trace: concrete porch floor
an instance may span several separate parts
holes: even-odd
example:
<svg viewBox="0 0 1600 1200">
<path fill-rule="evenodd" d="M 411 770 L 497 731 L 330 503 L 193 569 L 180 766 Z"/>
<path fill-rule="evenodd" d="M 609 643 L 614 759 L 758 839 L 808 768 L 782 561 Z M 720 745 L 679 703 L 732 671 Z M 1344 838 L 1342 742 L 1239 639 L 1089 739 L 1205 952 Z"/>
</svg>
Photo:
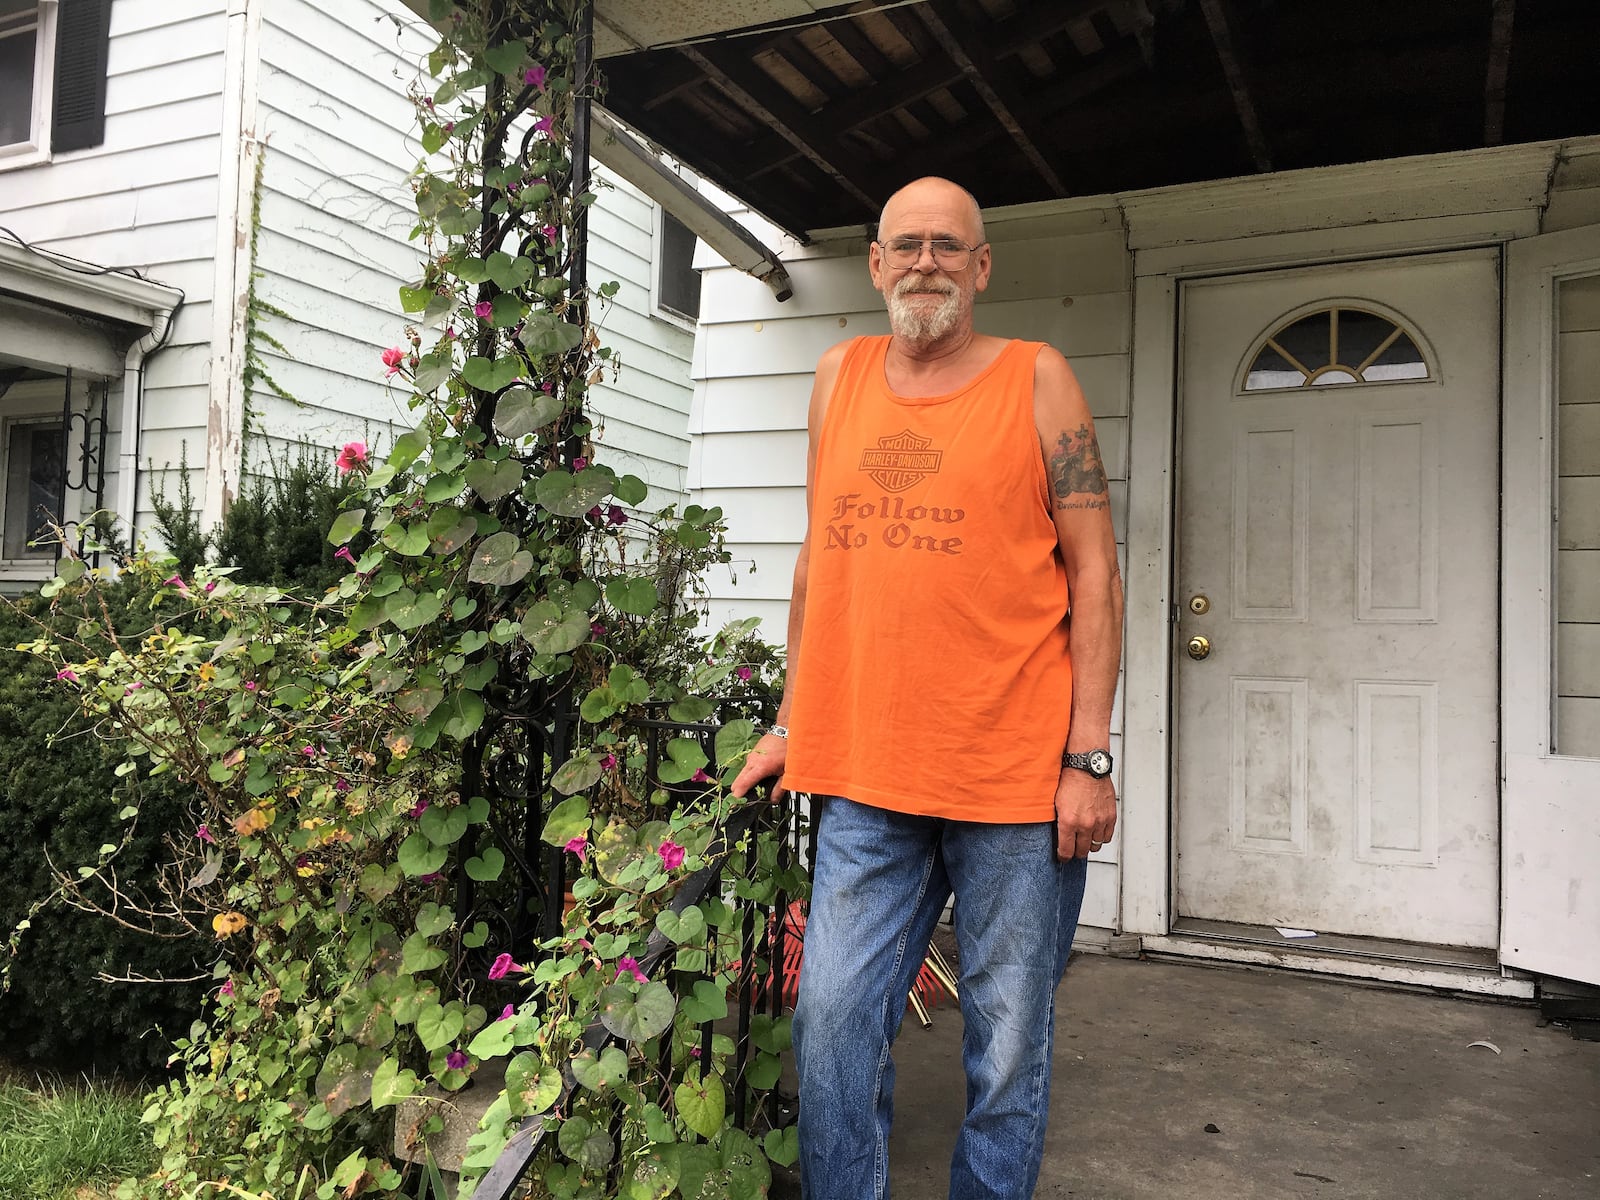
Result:
<svg viewBox="0 0 1600 1200">
<path fill-rule="evenodd" d="M 1523 1200 L 1600 1197 L 1600 1043 L 1577 1041 L 1561 1028 L 1539 1028 L 1537 1009 L 1377 988 L 1291 973 L 1080 956 L 1071 965 L 1060 997 L 1050 1133 L 1037 1196 L 1127 1200 L 1276 1200 L 1287 1197 Z M 897 1044 L 896 1118 L 890 1157 L 892 1194 L 900 1200 L 946 1196 L 950 1151 L 964 1111 L 960 1012 L 942 1005 L 926 1031 L 909 1014 Z M 1468 1043 L 1493 1041 L 1501 1054 Z"/>
</svg>

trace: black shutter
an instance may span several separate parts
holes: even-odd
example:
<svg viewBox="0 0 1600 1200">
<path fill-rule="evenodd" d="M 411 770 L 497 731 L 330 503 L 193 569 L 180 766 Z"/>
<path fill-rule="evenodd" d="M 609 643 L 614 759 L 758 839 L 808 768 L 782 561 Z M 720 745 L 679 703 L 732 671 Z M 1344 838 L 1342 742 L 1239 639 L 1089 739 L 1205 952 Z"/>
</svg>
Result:
<svg viewBox="0 0 1600 1200">
<path fill-rule="evenodd" d="M 110 10 L 113 0 L 59 0 L 56 35 L 54 89 L 51 149 L 56 153 L 97 146 L 104 141 Z"/>
</svg>

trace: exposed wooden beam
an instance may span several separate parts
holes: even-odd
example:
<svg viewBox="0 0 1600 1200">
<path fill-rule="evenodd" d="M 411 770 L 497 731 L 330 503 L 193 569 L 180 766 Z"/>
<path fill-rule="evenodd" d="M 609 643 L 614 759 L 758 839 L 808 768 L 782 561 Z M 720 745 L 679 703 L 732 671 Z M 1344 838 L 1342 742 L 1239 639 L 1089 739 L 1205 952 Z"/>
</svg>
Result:
<svg viewBox="0 0 1600 1200">
<path fill-rule="evenodd" d="M 1255 104 L 1234 46 L 1224 7 L 1224 0 L 1199 0 L 1213 42 L 1223 69 L 1251 155 L 1258 171 L 1265 173 L 1272 172 L 1271 156 Z"/>
<path fill-rule="evenodd" d="M 1485 92 L 1485 122 L 1484 145 L 1495 146 L 1503 143 L 1506 100 L 1506 86 L 1511 48 L 1515 0 L 1494 0 Z"/>
<path fill-rule="evenodd" d="M 754 119 L 772 129 L 794 146 L 799 153 L 835 182 L 845 192 L 871 210 L 878 205 L 855 181 L 863 172 L 850 154 L 833 138 L 818 133 L 814 117 L 737 52 L 715 51 L 716 59 L 697 46 L 681 46 L 678 51 L 699 68 Z"/>
<path fill-rule="evenodd" d="M 962 19 L 950 0 L 935 0 L 918 11 L 922 20 L 951 61 L 958 65 L 991 112 L 1056 197 L 1065 197 L 1069 190 L 1038 146 L 1026 105 L 1014 87 L 1010 86 L 992 58 L 980 51 L 969 54 L 963 47 L 963 41 L 970 45 L 977 44 L 977 35 Z"/>
<path fill-rule="evenodd" d="M 1037 3 L 1017 14 L 997 22 L 985 40 L 989 53 L 998 58 L 1012 56 L 1080 21 L 1114 5 L 1112 0 L 1054 0 L 1054 2 Z"/>
</svg>

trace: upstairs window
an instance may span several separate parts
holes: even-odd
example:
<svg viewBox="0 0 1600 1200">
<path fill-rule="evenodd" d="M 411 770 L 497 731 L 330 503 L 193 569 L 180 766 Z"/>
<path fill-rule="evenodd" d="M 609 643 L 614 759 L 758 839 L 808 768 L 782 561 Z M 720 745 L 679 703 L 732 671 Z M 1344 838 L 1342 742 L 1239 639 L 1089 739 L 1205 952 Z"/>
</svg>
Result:
<svg viewBox="0 0 1600 1200">
<path fill-rule="evenodd" d="M 1336 385 L 1354 385 L 1430 379 L 1430 369 L 1416 337 L 1393 318 L 1359 307 L 1334 306 L 1288 320 L 1264 339 L 1250 364 L 1243 383 L 1243 392 Z"/>
<path fill-rule="evenodd" d="M 47 159 L 51 154 L 97 146 L 104 141 L 111 0 L 0 0 L 0 167 L 22 165 Z"/>
<path fill-rule="evenodd" d="M 48 110 L 49 77 L 43 6 L 35 0 L 0 0 L 0 154 L 21 153 L 36 150 L 46 144 L 43 126 Z"/>
</svg>

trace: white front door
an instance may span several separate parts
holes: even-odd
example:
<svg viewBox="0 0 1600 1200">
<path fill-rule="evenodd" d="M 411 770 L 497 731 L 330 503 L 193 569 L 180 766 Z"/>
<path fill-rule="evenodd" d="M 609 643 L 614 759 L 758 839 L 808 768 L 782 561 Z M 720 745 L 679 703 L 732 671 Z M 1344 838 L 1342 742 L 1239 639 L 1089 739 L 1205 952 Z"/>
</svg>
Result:
<svg viewBox="0 0 1600 1200">
<path fill-rule="evenodd" d="M 1499 287 L 1495 252 L 1475 250 L 1190 282 L 1182 294 L 1176 747 L 1177 911 L 1183 917 L 1466 947 L 1495 946 L 1498 920 L 1497 586 Z"/>
</svg>

